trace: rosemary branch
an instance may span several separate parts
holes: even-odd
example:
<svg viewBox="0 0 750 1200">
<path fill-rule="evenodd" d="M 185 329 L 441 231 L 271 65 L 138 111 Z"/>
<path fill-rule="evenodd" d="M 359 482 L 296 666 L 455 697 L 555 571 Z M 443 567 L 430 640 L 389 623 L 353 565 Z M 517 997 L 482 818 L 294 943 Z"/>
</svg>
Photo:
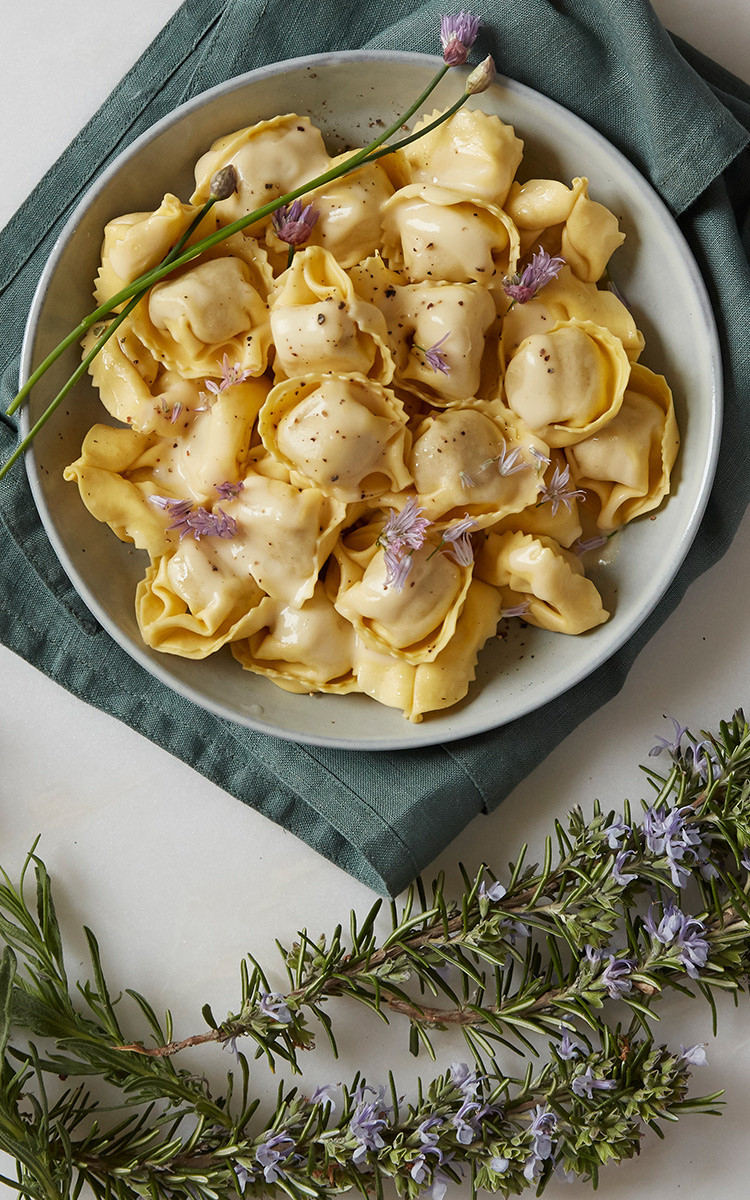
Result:
<svg viewBox="0 0 750 1200">
<path fill-rule="evenodd" d="M 284 958 L 291 985 L 286 994 L 272 992 L 260 964 L 242 964 L 243 1006 L 219 1026 L 204 1008 L 210 1029 L 179 1042 L 138 992 L 127 992 L 151 1031 L 155 1046 L 126 1040 L 118 1002 L 109 996 L 95 936 L 87 930 L 93 980 L 70 989 L 48 873 L 33 849 L 15 887 L 5 872 L 0 887 L 0 931 L 5 945 L 0 962 L 0 1146 L 18 1162 L 17 1190 L 25 1196 L 74 1198 L 85 1182 L 101 1200 L 212 1198 L 241 1194 L 326 1197 L 354 1189 L 378 1196 L 387 1177 L 403 1197 L 440 1196 L 447 1180 L 460 1179 L 506 1196 L 544 1185 L 556 1168 L 596 1182 L 601 1165 L 636 1154 L 644 1128 L 687 1112 L 715 1112 L 716 1095 L 690 1100 L 686 1091 L 691 1065 L 701 1061 L 702 1047 L 675 1052 L 653 1042 L 651 1006 L 666 986 L 713 1001 L 714 990 L 746 991 L 750 961 L 750 727 L 741 713 L 699 742 L 683 729 L 655 749 L 670 755 L 670 773 L 646 772 L 654 793 L 640 821 L 595 810 L 589 823 L 576 808 L 550 839 L 541 866 L 524 866 L 524 853 L 509 870 L 507 886 L 483 867 L 456 902 L 447 902 L 439 879 L 429 900 L 420 882 L 392 912 L 391 931 L 379 931 L 377 904 L 360 925 L 352 915 L 347 949 L 341 928 L 314 943 L 305 932 Z M 417 1086 L 417 1099 L 405 1104 L 391 1076 L 388 1086 L 371 1087 L 358 1074 L 347 1088 L 317 1088 L 310 1097 L 280 1084 L 275 1110 L 262 1121 L 239 1038 L 253 1039 L 257 1057 L 282 1058 L 296 1071 L 296 1051 L 314 1044 L 304 1013 L 313 1013 L 333 1039 L 332 1018 L 322 1005 L 338 996 L 366 1003 L 381 1016 L 406 1015 L 412 1048 L 431 1047 L 427 1030 L 460 1026 L 475 1059 Z M 226 1095 L 214 1096 L 205 1078 L 176 1063 L 177 1050 L 210 1039 L 235 1049 L 238 1070 L 228 1076 Z M 512 1078 L 499 1067 L 499 1047 L 521 1051 L 528 1059 L 525 1074 Z M 31 866 L 36 880 L 36 912 L 29 908 L 27 876 Z M 74 1081 L 53 1101 L 47 1079 Z M 88 1093 L 87 1076 L 106 1088 L 104 1101 Z M 123 1115 L 113 1126 L 102 1119 L 120 1106 Z M 627 1015 L 628 1025 L 610 1022 L 613 1009 Z M 441 1007 L 423 1002 L 425 992 L 442 997 Z M 25 1047 L 10 1040 L 14 1030 L 26 1039 Z"/>
</svg>

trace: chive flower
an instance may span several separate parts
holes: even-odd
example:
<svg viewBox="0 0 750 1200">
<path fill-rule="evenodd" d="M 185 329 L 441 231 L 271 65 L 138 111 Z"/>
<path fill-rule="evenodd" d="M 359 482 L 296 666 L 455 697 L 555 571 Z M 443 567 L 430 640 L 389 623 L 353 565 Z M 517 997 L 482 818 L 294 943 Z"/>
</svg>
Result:
<svg viewBox="0 0 750 1200">
<path fill-rule="evenodd" d="M 540 289 L 557 276 L 565 261 L 563 257 L 551 257 L 542 247 L 533 257 L 521 274 L 517 273 L 511 277 L 506 277 L 502 283 L 503 289 L 513 303 L 519 303 L 523 304 L 534 298 Z"/>
<path fill-rule="evenodd" d="M 467 60 L 469 51 L 475 42 L 480 27 L 480 18 L 462 11 L 456 15 L 444 15 L 441 20 L 440 38 L 443 50 L 444 61 L 450 66 L 463 65 Z"/>
<path fill-rule="evenodd" d="M 414 343 L 414 347 L 423 355 L 426 365 L 433 370 L 446 375 L 450 375 L 450 367 L 447 363 L 443 354 L 441 348 L 451 334 L 448 332 L 436 342 L 428 348 L 424 348 Z"/>
<path fill-rule="evenodd" d="M 577 498 L 585 498 L 585 491 L 570 486 L 570 467 L 566 465 L 563 471 L 557 465 L 549 484 L 543 485 L 540 491 L 540 498 L 537 502 L 537 507 L 544 503 L 550 502 L 552 516 L 556 515 L 561 503 L 571 512 L 573 501 Z"/>
<path fill-rule="evenodd" d="M 468 567 L 473 563 L 474 557 L 473 547 L 470 538 L 470 532 L 477 527 L 477 522 L 467 514 L 462 520 L 444 530 L 442 534 L 441 549 L 445 548 L 445 552 L 459 565 Z"/>
<path fill-rule="evenodd" d="M 181 541 L 185 536 L 191 535 L 197 542 L 203 537 L 218 537 L 224 539 L 231 539 L 237 534 L 238 528 L 236 520 L 219 508 L 214 512 L 202 506 L 193 508 L 190 501 L 153 495 L 148 498 L 150 502 L 168 512 L 174 519 L 167 529 L 179 532 Z"/>
<path fill-rule="evenodd" d="M 430 524 L 429 520 L 420 516 L 423 509 L 417 505 L 416 501 L 412 496 L 401 511 L 392 511 L 376 543 L 383 547 L 386 570 L 386 585 L 401 591 L 412 565 L 411 554 L 423 546 L 426 530 Z"/>
<path fill-rule="evenodd" d="M 312 204 L 303 206 L 300 199 L 296 199 L 290 204 L 279 207 L 272 215 L 272 224 L 274 232 L 279 239 L 292 247 L 296 247 L 308 240 L 319 215 Z"/>
</svg>

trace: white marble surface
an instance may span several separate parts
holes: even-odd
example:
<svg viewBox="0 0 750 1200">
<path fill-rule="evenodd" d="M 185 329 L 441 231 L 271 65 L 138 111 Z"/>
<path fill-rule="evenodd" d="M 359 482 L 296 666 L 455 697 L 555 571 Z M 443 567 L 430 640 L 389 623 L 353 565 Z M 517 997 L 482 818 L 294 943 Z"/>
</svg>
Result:
<svg viewBox="0 0 750 1200">
<path fill-rule="evenodd" d="M 238 963 L 247 949 L 273 965 L 273 937 L 289 943 L 304 924 L 313 932 L 329 930 L 353 908 L 364 914 L 373 894 L 299 842 L 121 724 L 81 703 L 0 646 L 0 863 L 14 875 L 36 835 L 41 834 L 40 852 L 57 880 L 57 901 L 69 949 L 71 974 L 84 969 L 83 922 L 96 929 L 113 992 L 126 985 L 147 994 L 158 1011 L 171 1006 L 179 1035 L 201 1029 L 200 1007 L 208 1000 L 218 1015 L 231 1008 L 237 996 Z M 747 683 L 750 664 L 750 519 L 746 518 L 728 554 L 698 581 L 634 666 L 620 694 L 572 734 L 492 816 L 477 820 L 436 863 L 455 882 L 459 859 L 473 869 L 484 858 L 499 865 L 514 856 L 522 841 L 537 847 L 553 820 L 579 801 L 588 809 L 596 795 L 609 807 L 643 793 L 637 767 L 670 712 L 694 728 L 711 726 L 741 703 L 750 708 Z M 0 159 L 5 165 L 0 211 L 0 226 L 177 7 L 176 0 L 129 0 L 127 20 L 120 5 L 36 0 L 31 5 L 4 5 L 0 62 L 3 96 Z M 676 1200 L 712 1190 L 731 1200 L 747 1195 L 750 1043 L 747 1007 L 720 1006 L 720 1035 L 714 1041 L 707 1007 L 671 999 L 664 1004 L 662 1033 L 673 1044 L 709 1041 L 709 1064 L 695 1079 L 701 1092 L 725 1087 L 727 1107 L 722 1119 L 689 1118 L 668 1131 L 664 1144 L 647 1135 L 640 1159 L 603 1172 L 599 1192 L 603 1200 Z M 750 9 L 744 0 L 715 0 L 707 22 L 703 0 L 659 0 L 654 7 L 668 26 L 747 79 L 750 44 Z M 310 1081 L 349 1079 L 359 1066 L 374 1078 L 387 1060 L 406 1089 L 414 1073 L 403 1029 L 386 1029 L 356 1013 L 344 1018 L 341 1061 L 335 1066 L 323 1055 L 310 1066 Z M 220 1078 L 226 1065 L 218 1051 L 194 1053 L 195 1068 Z M 575 1200 L 591 1194 L 588 1186 L 554 1182 L 545 1194 Z M 458 1057 L 459 1047 L 445 1045 L 441 1066 Z M 469 1190 L 457 1187 L 448 1194 L 462 1200 Z"/>
</svg>

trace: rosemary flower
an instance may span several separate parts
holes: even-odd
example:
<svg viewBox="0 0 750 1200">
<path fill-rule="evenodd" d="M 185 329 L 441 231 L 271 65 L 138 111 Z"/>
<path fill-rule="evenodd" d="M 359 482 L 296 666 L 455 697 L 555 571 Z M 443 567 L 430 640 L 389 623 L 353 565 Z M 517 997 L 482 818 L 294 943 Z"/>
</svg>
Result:
<svg viewBox="0 0 750 1200">
<path fill-rule="evenodd" d="M 382 1086 L 378 1092 L 368 1086 L 359 1086 L 354 1095 L 356 1106 L 349 1123 L 349 1131 L 358 1144 L 352 1156 L 352 1161 L 358 1164 L 362 1162 L 369 1151 L 381 1149 L 385 1144 L 381 1131 L 388 1125 L 388 1117 L 392 1109 L 384 1103 L 385 1090 Z M 377 1097 L 374 1101 L 366 1101 L 364 1095 L 369 1092 Z"/>
<path fill-rule="evenodd" d="M 703 936 L 706 928 L 700 920 L 686 916 L 676 905 L 670 905 L 664 908 L 662 918 L 656 923 L 656 906 L 651 904 L 643 924 L 654 942 L 658 942 L 668 948 L 674 947 L 678 952 L 677 959 L 691 978 L 695 979 L 699 978 L 699 968 L 705 966 L 709 952 L 709 944 Z"/>
<path fill-rule="evenodd" d="M 617 885 L 624 888 L 638 878 L 637 874 L 626 872 L 623 869 L 628 859 L 634 856 L 634 851 L 621 850 L 617 855 L 613 864 L 612 871 L 612 876 Z"/>
<path fill-rule="evenodd" d="M 700 1043 L 690 1047 L 680 1046 L 680 1057 L 683 1061 L 691 1066 L 706 1066 L 708 1063 L 706 1052 L 706 1043 Z"/>
<path fill-rule="evenodd" d="M 594 1091 L 601 1090 L 612 1090 L 617 1086 L 616 1081 L 612 1079 L 599 1079 L 594 1076 L 591 1066 L 587 1065 L 584 1072 L 573 1079 L 571 1086 L 573 1093 L 580 1097 L 592 1098 Z"/>
<path fill-rule="evenodd" d="M 271 1134 L 257 1146 L 255 1156 L 262 1169 L 266 1183 L 275 1183 L 286 1176 L 282 1165 L 289 1163 L 294 1151 L 294 1140 L 288 1135 L 283 1133 Z"/>
<path fill-rule="evenodd" d="M 312 204 L 303 206 L 299 199 L 295 199 L 291 204 L 281 206 L 272 215 L 272 224 L 274 232 L 279 239 L 292 247 L 296 247 L 307 241 L 319 216 Z"/>
<path fill-rule="evenodd" d="M 611 954 L 608 963 L 600 977 L 600 981 L 606 989 L 610 998 L 618 1000 L 632 991 L 632 983 L 631 976 L 635 964 L 630 959 L 617 959 Z"/>
<path fill-rule="evenodd" d="M 262 993 L 258 1005 L 259 1011 L 264 1015 L 281 1024 L 288 1024 L 293 1020 L 289 1009 L 283 997 L 280 993 Z"/>
<path fill-rule="evenodd" d="M 577 1043 L 573 1042 L 569 1035 L 567 1030 L 563 1030 L 560 1045 L 556 1048 L 558 1056 L 564 1061 L 569 1061 L 574 1059 L 580 1055 L 580 1048 Z"/>
<path fill-rule="evenodd" d="M 441 20 L 440 38 L 443 50 L 444 61 L 450 66 L 463 65 L 467 60 L 469 51 L 473 45 L 478 34 L 481 19 L 463 11 L 456 15 L 444 15 Z"/>
<path fill-rule="evenodd" d="M 672 881 L 677 887 L 682 887 L 691 873 L 691 865 L 685 865 L 683 860 L 689 855 L 689 863 L 695 864 L 706 859 L 708 853 L 702 845 L 701 835 L 695 827 L 687 824 L 686 819 L 693 813 L 689 807 L 678 809 L 666 809 L 660 806 L 651 806 L 645 812 L 643 824 L 644 837 L 648 849 L 657 856 L 665 856 L 669 865 Z"/>
<path fill-rule="evenodd" d="M 557 276 L 565 261 L 562 257 L 552 257 L 541 247 L 521 273 L 517 273 L 511 277 L 506 277 L 502 283 L 503 289 L 513 303 L 523 304 L 534 298 L 541 288 Z"/>
</svg>

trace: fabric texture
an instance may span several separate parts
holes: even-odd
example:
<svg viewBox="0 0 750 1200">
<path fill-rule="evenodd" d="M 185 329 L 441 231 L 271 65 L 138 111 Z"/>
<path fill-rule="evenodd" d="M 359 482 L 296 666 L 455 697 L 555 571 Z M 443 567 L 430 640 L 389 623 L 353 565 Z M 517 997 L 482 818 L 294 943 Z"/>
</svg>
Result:
<svg viewBox="0 0 750 1200">
<path fill-rule="evenodd" d="M 750 492 L 750 445 L 745 435 L 750 410 L 750 88 L 665 31 L 645 0 L 486 0 L 478 7 L 483 23 L 472 60 L 492 54 L 500 72 L 534 88 L 574 111 L 618 146 L 661 194 L 689 241 L 711 296 L 724 355 L 725 419 L 717 480 L 699 534 L 676 579 L 645 625 L 610 661 L 559 701 L 496 731 L 450 744 L 411 751 L 362 753 L 294 744 L 246 729 L 203 711 L 166 689 L 120 649 L 87 611 L 56 560 L 35 510 L 23 469 L 14 469 L 0 484 L 0 635 L 6 645 L 78 696 L 119 718 L 294 834 L 376 891 L 395 895 L 432 861 L 474 817 L 495 807 L 529 771 L 581 721 L 617 692 L 636 656 L 680 600 L 691 581 L 722 555 L 740 523 Z M 361 48 L 438 52 L 439 5 L 409 0 L 339 0 L 335 23 L 322 22 L 313 6 L 284 5 L 278 0 L 187 0 L 39 185 L 0 236 L 0 396 L 3 411 L 17 389 L 20 342 L 34 288 L 58 231 L 93 179 L 130 141 L 174 107 L 221 81 L 270 62 L 316 52 Z M 0 417 L 0 455 L 3 461 L 16 442 L 15 420 Z"/>
</svg>

